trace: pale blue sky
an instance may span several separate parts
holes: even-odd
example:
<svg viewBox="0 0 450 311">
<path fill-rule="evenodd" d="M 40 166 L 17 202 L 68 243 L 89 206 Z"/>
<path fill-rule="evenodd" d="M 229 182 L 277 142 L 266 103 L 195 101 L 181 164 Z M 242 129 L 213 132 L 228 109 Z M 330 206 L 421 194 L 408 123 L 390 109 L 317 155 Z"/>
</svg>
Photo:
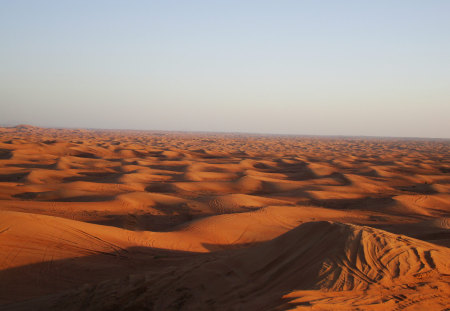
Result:
<svg viewBox="0 0 450 311">
<path fill-rule="evenodd" d="M 404 0 L 376 1 L 173 1 L 40 1 L 2 0 L 0 5 L 0 124 L 11 125 L 21 123 L 52 127 L 122 128 L 137 129 L 249 132 L 293 134 L 450 137 L 450 1 L 424 1 Z"/>
</svg>

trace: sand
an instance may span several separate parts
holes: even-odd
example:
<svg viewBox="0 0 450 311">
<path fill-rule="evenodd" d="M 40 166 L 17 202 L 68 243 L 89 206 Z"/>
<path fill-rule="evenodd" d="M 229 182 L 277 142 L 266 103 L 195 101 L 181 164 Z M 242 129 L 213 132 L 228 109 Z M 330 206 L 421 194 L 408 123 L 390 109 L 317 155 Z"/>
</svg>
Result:
<svg viewBox="0 0 450 311">
<path fill-rule="evenodd" d="M 273 136 L 226 134 L 64 129 L 47 129 L 26 125 L 0 129 L 0 310 L 424 310 L 446 310 L 450 305 L 450 140 L 416 139 Z"/>
</svg>

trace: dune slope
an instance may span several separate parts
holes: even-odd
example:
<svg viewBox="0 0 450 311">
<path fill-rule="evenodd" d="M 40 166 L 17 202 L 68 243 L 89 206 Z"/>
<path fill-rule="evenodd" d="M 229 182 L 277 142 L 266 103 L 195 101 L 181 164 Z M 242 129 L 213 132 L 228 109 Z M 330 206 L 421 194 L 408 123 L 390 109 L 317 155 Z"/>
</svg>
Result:
<svg viewBox="0 0 450 311">
<path fill-rule="evenodd" d="M 51 310 L 192 310 L 232 309 L 238 305 L 244 309 L 275 309 L 296 307 L 307 308 L 293 297 L 310 296 L 308 306 L 319 309 L 333 306 L 333 301 L 336 297 L 336 308 L 358 308 L 377 309 L 390 308 L 400 300 L 405 305 L 413 302 L 416 308 L 420 306 L 440 310 L 450 303 L 450 297 L 435 299 L 437 293 L 446 293 L 450 288 L 450 267 L 448 260 L 450 253 L 448 249 L 410 238 L 389 233 L 368 227 L 328 222 L 310 222 L 302 225 L 275 239 L 253 247 L 199 260 L 191 260 L 181 268 L 163 272 L 132 276 L 85 287 L 71 292 L 29 303 L 42 304 L 43 308 Z M 416 299 L 407 298 L 412 289 L 417 290 Z M 364 301 L 358 298 L 364 291 Z M 343 305 L 342 295 L 348 298 Z M 29 304 L 22 305 L 25 309 Z"/>
</svg>

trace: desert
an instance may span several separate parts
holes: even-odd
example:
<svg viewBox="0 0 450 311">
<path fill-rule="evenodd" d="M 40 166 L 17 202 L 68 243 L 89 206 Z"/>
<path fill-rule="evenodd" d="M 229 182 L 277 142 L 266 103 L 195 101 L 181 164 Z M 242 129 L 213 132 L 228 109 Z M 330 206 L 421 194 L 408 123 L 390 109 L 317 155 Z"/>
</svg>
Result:
<svg viewBox="0 0 450 311">
<path fill-rule="evenodd" d="M 308 1 L 106 1 L 5 1 L 0 3 L 0 311 L 401 311 L 450 311 L 450 0 Z"/>
<path fill-rule="evenodd" d="M 0 129 L 0 310 L 448 310 L 450 303 L 450 141 L 446 139 L 359 137 L 335 137 L 116 130 L 58 129 L 22 125 Z"/>
</svg>

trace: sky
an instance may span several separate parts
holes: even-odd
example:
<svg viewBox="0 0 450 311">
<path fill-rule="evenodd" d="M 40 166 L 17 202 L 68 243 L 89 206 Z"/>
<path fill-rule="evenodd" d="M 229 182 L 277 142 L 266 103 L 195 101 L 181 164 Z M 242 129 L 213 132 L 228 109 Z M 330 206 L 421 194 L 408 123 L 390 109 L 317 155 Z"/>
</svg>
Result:
<svg viewBox="0 0 450 311">
<path fill-rule="evenodd" d="M 237 132 L 314 135 L 396 136 L 450 138 L 450 1 L 443 0 L 349 1 L 245 1 L 195 1 L 95 1 L 47 1 L 1 0 L 0 5 L 0 125 L 28 124 L 51 127 Z"/>
</svg>

